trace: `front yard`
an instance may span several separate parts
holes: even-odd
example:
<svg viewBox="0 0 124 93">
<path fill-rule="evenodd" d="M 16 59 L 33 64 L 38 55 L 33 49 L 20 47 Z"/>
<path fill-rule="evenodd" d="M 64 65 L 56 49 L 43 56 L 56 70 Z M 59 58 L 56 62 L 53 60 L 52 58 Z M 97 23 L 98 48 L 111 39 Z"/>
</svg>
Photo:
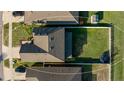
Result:
<svg viewBox="0 0 124 93">
<path fill-rule="evenodd" d="M 13 67 L 16 68 L 21 66 L 28 67 L 42 67 L 44 65 L 40 62 L 23 62 L 19 59 L 13 59 L 13 64 L 14 62 Z M 9 64 L 9 59 L 5 59 L 7 60 L 4 60 L 4 66 L 8 67 L 8 69 L 10 65 Z"/>
<path fill-rule="evenodd" d="M 32 26 L 28 26 L 23 24 L 24 23 L 13 23 L 13 29 L 12 36 L 13 34 L 12 39 L 12 43 L 14 47 L 17 46 L 21 45 L 20 44 L 20 41 L 23 40 L 30 40 L 32 37 Z"/>
<path fill-rule="evenodd" d="M 21 42 L 19 41 L 24 40 L 31 40 L 32 36 L 32 28 L 35 27 L 39 27 L 39 25 L 26 25 L 23 23 L 13 23 L 12 28 L 12 32 L 13 30 L 12 35 L 12 41 L 13 47 L 19 46 Z M 9 24 L 5 24 L 4 27 L 4 43 L 7 47 L 8 45 L 8 38 L 9 34 L 8 36 L 9 32 Z"/>
<path fill-rule="evenodd" d="M 109 51 L 109 33 L 107 28 L 70 28 L 66 30 L 68 31 L 72 31 L 73 41 L 73 50 L 72 48 L 73 53 L 73 57 L 77 59 L 76 61 L 78 61 L 80 58 L 80 61 L 87 62 L 94 62 L 92 61 L 96 62 L 94 63 L 99 62 L 99 59 L 102 54 L 107 51 Z"/>
</svg>

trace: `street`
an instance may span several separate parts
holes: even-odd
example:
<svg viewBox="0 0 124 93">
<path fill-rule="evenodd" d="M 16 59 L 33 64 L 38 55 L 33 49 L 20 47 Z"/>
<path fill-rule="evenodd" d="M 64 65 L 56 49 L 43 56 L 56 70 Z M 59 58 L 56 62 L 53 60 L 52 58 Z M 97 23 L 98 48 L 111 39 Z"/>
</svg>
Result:
<svg viewBox="0 0 124 93">
<path fill-rule="evenodd" d="M 3 80 L 4 76 L 3 71 L 3 66 L 2 59 L 3 61 L 2 54 L 2 25 L 3 27 L 2 14 L 3 12 L 0 11 L 0 80 Z"/>
</svg>

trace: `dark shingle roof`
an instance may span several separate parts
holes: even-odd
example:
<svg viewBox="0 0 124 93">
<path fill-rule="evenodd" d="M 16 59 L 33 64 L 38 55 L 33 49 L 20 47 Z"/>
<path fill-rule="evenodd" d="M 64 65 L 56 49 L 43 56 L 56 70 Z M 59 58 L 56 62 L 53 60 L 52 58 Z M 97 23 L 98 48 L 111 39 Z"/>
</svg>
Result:
<svg viewBox="0 0 124 93">
<path fill-rule="evenodd" d="M 51 24 L 52 21 L 52 24 L 57 24 L 55 25 L 60 24 L 78 24 L 78 20 L 79 21 L 75 16 L 79 16 L 79 12 L 77 11 L 70 11 L 72 12 L 68 11 L 26 11 L 25 13 L 24 22 L 27 24 L 32 24 L 33 21 L 38 21 L 38 20 L 42 21 L 46 20 L 47 22 L 47 24 Z"/>
<path fill-rule="evenodd" d="M 21 46 L 20 53 L 45 53 L 47 52 L 37 46 L 31 43 L 28 44 L 27 42 L 26 44 L 22 44 Z"/>
<path fill-rule="evenodd" d="M 43 50 L 45 49 L 41 49 L 46 45 L 41 43 L 43 42 L 41 41 L 44 41 L 44 38 L 41 37 L 44 36 L 48 36 L 48 38 L 45 38 L 46 42 L 47 40 L 49 41 L 45 43 L 48 43 L 48 49 L 47 53 L 48 53 L 53 56 L 56 57 L 56 58 L 64 61 L 65 59 L 65 29 L 62 27 L 43 27 L 41 28 L 34 28 L 33 31 L 34 35 L 34 39 L 35 41 L 33 42 L 37 41 L 37 43 L 29 44 L 25 44 L 21 46 L 20 54 L 21 53 L 43 53 L 47 52 Z M 23 57 L 22 58 L 23 60 Z"/>
<path fill-rule="evenodd" d="M 33 28 L 33 31 L 34 35 L 47 35 L 51 33 L 62 29 L 62 27 L 37 27 Z"/>
<path fill-rule="evenodd" d="M 81 81 L 82 79 L 82 68 L 80 67 L 48 67 L 40 68 L 36 67 L 38 68 L 31 68 L 35 70 L 27 69 L 26 76 L 27 77 L 35 77 L 40 81 Z"/>
</svg>

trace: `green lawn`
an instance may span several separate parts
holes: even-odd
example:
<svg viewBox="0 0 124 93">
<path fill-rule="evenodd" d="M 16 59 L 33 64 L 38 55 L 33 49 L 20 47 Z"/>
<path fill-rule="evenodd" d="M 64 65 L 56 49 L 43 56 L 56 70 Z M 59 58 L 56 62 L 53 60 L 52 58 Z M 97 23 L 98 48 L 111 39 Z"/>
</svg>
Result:
<svg viewBox="0 0 124 93">
<path fill-rule="evenodd" d="M 86 45 L 85 43 L 83 47 L 82 45 L 82 50 L 80 55 L 78 56 L 82 57 L 86 57 L 99 58 L 102 53 L 106 51 L 108 51 L 108 49 L 109 45 L 108 47 L 109 40 L 108 42 L 109 38 L 108 40 L 109 36 L 108 33 L 108 29 L 93 29 L 89 28 L 91 29 L 87 29 L 87 38 Z"/>
<path fill-rule="evenodd" d="M 9 24 L 5 24 L 4 27 L 4 45 L 8 46 L 8 39 L 9 35 L 8 37 L 9 28 Z"/>
<path fill-rule="evenodd" d="M 20 67 L 19 66 L 32 67 L 42 67 L 43 65 L 43 63 L 39 62 L 24 62 L 19 59 L 13 59 L 14 65 L 13 64 L 14 68 Z"/>
<path fill-rule="evenodd" d="M 35 27 L 39 27 L 39 25 L 24 25 L 24 23 L 13 23 L 13 28 L 12 26 L 13 31 L 12 34 L 13 36 L 12 37 L 13 47 L 18 46 L 20 45 L 20 41 L 23 40 L 30 40 L 32 37 L 32 28 Z M 8 45 L 8 34 L 9 30 L 8 32 L 9 27 L 8 29 L 8 24 L 7 24 L 5 25 L 4 26 L 4 43 L 7 47 Z"/>
<path fill-rule="evenodd" d="M 14 68 L 16 68 L 20 66 L 33 67 L 42 67 L 44 65 L 40 62 L 23 62 L 19 59 L 13 59 L 14 64 L 13 65 Z M 4 66 L 8 67 L 9 69 L 9 59 L 5 59 L 7 60 L 4 60 Z"/>
<path fill-rule="evenodd" d="M 9 66 L 9 59 L 5 59 L 7 60 L 4 60 L 4 66 L 5 66 L 9 68 L 10 64 Z"/>
<path fill-rule="evenodd" d="M 72 31 L 73 39 L 73 56 L 77 58 L 84 58 L 81 60 L 86 60 L 84 61 L 91 59 L 98 60 L 99 62 L 99 59 L 100 55 L 106 51 L 108 51 L 109 47 L 109 40 L 108 29 L 106 28 L 87 28 L 89 29 L 83 28 L 70 28 L 66 30 L 71 31 Z"/>
<path fill-rule="evenodd" d="M 32 36 L 32 26 L 28 26 L 21 23 L 13 23 L 13 31 L 12 36 L 13 34 L 12 43 L 13 41 L 13 46 L 17 46 L 20 45 L 20 40 L 30 40 Z"/>
<path fill-rule="evenodd" d="M 114 60 L 112 64 L 112 80 L 124 80 L 124 60 L 123 62 L 124 54 L 124 12 L 116 12 L 106 11 L 108 12 L 104 12 L 104 17 L 102 21 L 100 22 L 108 23 L 112 23 L 114 26 L 113 32 L 114 34 L 114 42 L 113 47 L 114 45 L 114 50 L 117 52 L 115 56 L 114 54 Z M 114 65 L 115 64 L 117 65 Z"/>
<path fill-rule="evenodd" d="M 85 81 L 102 81 L 100 80 L 104 81 L 108 81 L 109 80 L 109 76 L 108 72 L 109 74 L 109 69 L 107 64 L 91 64 L 93 65 L 89 64 L 91 65 L 82 65 L 82 74 L 83 72 L 82 76 L 82 80 Z"/>
</svg>

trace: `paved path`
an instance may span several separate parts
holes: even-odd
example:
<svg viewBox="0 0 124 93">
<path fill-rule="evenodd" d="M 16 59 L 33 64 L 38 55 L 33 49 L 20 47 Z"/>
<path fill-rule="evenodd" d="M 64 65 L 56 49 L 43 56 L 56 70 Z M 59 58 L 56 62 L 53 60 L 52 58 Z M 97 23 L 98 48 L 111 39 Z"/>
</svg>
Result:
<svg viewBox="0 0 124 93">
<path fill-rule="evenodd" d="M 20 51 L 20 47 L 13 47 L 12 50 L 12 58 L 20 58 L 19 51 Z"/>
<path fill-rule="evenodd" d="M 4 77 L 3 69 L 3 65 L 2 58 L 3 60 L 2 55 L 2 32 L 3 26 L 2 13 L 4 12 L 0 12 L 0 79 L 2 79 L 3 81 Z"/>
<path fill-rule="evenodd" d="M 9 45 L 8 43 L 9 47 L 9 61 L 11 74 L 10 76 L 12 81 L 13 81 L 14 75 L 13 70 L 13 66 L 12 53 L 12 12 L 10 12 L 9 17 L 10 17 L 9 22 Z"/>
</svg>

